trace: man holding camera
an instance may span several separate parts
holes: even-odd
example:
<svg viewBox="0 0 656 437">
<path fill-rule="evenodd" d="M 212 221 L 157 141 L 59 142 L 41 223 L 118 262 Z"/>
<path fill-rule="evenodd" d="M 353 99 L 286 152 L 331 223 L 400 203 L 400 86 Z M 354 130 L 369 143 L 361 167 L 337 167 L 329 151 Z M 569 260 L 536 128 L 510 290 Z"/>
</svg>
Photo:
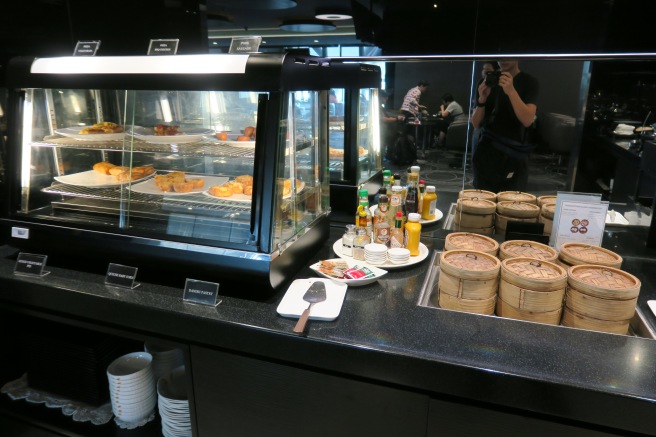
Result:
<svg viewBox="0 0 656 437">
<path fill-rule="evenodd" d="M 526 73 L 520 71 L 518 60 L 500 60 L 499 65 L 501 70 L 488 73 L 485 80 L 480 84 L 477 91 L 476 108 L 472 117 L 473 128 L 482 128 L 482 137 L 473 155 L 474 187 L 495 192 L 506 191 L 525 191 L 528 180 L 528 162 L 529 154 L 536 146 L 530 143 L 529 133 L 535 119 L 539 89 L 539 85 L 536 79 Z"/>
</svg>

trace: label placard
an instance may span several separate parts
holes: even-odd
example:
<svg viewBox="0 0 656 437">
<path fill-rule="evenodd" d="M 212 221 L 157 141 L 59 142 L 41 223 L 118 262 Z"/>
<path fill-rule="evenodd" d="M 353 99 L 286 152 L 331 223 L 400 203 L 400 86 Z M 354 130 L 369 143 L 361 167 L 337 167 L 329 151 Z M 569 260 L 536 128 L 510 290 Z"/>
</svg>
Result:
<svg viewBox="0 0 656 437">
<path fill-rule="evenodd" d="M 47 261 L 47 255 L 23 253 L 22 252 L 18 255 L 14 271 L 15 274 L 35 276 L 45 276 L 51 272 L 44 271 Z"/>
<path fill-rule="evenodd" d="M 179 39 L 151 39 L 150 42 L 147 54 L 150 55 L 175 55 L 177 52 L 179 41 Z"/>
<path fill-rule="evenodd" d="M 208 282 L 190 279 L 186 279 L 183 297 L 183 301 L 213 306 L 218 305 L 221 301 L 216 298 L 218 298 L 219 284 L 217 283 Z"/>
<path fill-rule="evenodd" d="M 78 41 L 74 51 L 73 56 L 95 56 L 98 49 L 100 45 L 101 41 L 98 40 L 94 41 Z"/>
<path fill-rule="evenodd" d="M 133 289 L 141 285 L 135 282 L 138 270 L 138 268 L 134 267 L 111 263 L 110 262 L 107 272 L 104 284 L 119 287 Z"/>
<path fill-rule="evenodd" d="M 261 36 L 251 36 L 247 37 L 233 37 L 231 41 L 229 52 L 230 54 L 247 53 L 257 53 L 261 42 L 262 38 Z"/>
</svg>

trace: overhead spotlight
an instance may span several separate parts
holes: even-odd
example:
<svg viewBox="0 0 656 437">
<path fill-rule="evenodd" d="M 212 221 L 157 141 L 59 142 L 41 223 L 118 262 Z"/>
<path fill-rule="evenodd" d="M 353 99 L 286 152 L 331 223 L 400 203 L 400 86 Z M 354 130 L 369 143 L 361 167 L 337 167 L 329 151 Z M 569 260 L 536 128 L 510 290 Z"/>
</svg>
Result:
<svg viewBox="0 0 656 437">
<path fill-rule="evenodd" d="M 295 32 L 322 32 L 335 30 L 336 26 L 330 22 L 318 20 L 290 20 L 282 23 L 279 27 L 281 30 Z"/>
</svg>

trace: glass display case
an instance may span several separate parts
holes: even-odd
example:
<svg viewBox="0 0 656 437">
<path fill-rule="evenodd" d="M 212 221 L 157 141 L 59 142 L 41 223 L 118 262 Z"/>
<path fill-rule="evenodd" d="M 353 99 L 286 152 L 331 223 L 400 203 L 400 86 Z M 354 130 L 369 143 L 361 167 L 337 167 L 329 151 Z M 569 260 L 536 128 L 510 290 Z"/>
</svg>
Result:
<svg viewBox="0 0 656 437">
<path fill-rule="evenodd" d="M 255 54 L 136 57 L 16 58 L 9 66 L 10 120 L 9 168 L 13 171 L 6 188 L 9 202 L 2 215 L 3 234 L 11 236 L 11 244 L 46 254 L 84 254 L 111 262 L 131 262 L 135 266 L 163 263 L 198 279 L 206 277 L 228 283 L 258 282 L 263 290 L 273 290 L 285 281 L 327 238 L 330 207 L 327 158 L 328 93 L 335 79 L 359 74 L 359 64 L 332 64 L 329 60 L 294 54 L 269 55 Z"/>
<path fill-rule="evenodd" d="M 352 81 L 347 88 L 333 88 L 330 93 L 329 101 L 329 156 L 331 205 L 334 220 L 344 219 L 349 222 L 357 207 L 358 188 L 367 188 L 372 197 L 382 185 L 382 171 L 381 132 L 378 94 L 380 83 L 380 73 L 374 67 L 370 71 L 363 71 L 358 81 Z"/>
</svg>

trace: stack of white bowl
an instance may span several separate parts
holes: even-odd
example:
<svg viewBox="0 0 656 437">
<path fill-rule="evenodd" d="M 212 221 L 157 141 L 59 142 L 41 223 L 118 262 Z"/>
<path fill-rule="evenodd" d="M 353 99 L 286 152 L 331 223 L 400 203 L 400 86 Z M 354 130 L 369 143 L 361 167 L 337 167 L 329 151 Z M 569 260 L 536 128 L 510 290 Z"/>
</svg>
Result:
<svg viewBox="0 0 656 437">
<path fill-rule="evenodd" d="M 157 388 L 159 409 L 162 425 L 162 434 L 166 437 L 190 437 L 192 434 L 190 418 L 188 396 L 186 388 L 185 367 L 181 365 L 158 380 Z"/>
<path fill-rule="evenodd" d="M 144 346 L 145 351 L 151 354 L 153 358 L 152 367 L 153 372 L 156 382 L 163 376 L 168 374 L 174 369 L 184 364 L 184 358 L 183 351 L 180 349 L 168 346 L 150 342 L 146 342 Z"/>
<path fill-rule="evenodd" d="M 157 399 L 155 382 L 152 370 L 152 355 L 146 352 L 134 352 L 122 356 L 113 361 L 108 367 L 107 372 L 112 409 L 118 422 L 128 426 L 132 424 L 139 426 L 141 422 L 146 423 L 153 413 Z"/>
<path fill-rule="evenodd" d="M 404 264 L 408 262 L 410 257 L 410 251 L 405 248 L 390 248 L 387 253 L 389 261 L 394 264 Z"/>
<path fill-rule="evenodd" d="M 365 261 L 370 264 L 375 265 L 380 265 L 384 264 L 387 260 L 387 246 L 383 244 L 371 243 L 364 246 L 365 255 Z"/>
</svg>

